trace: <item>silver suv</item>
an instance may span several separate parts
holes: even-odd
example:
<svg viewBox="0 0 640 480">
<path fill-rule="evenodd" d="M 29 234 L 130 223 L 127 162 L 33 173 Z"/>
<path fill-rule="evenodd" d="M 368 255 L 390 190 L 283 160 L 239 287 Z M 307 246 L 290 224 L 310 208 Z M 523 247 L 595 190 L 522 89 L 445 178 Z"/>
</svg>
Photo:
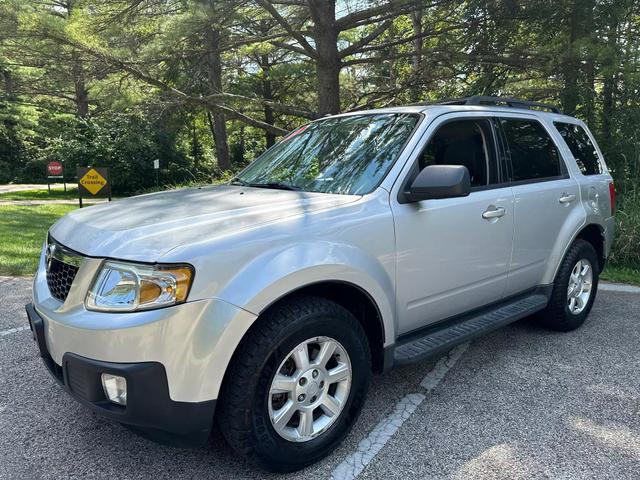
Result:
<svg viewBox="0 0 640 480">
<path fill-rule="evenodd" d="M 72 212 L 50 228 L 34 282 L 33 304 L 27 306 L 28 317 L 45 365 L 69 394 L 90 409 L 156 439 L 181 444 L 204 443 L 215 419 L 231 447 L 267 470 L 288 471 L 302 468 L 328 454 L 348 433 L 364 404 L 371 374 L 418 361 L 531 314 L 548 328 L 565 332 L 581 326 L 590 311 L 613 238 L 614 185 L 593 136 L 581 121 L 560 113 L 555 107 L 512 99 L 473 97 L 439 104 L 382 109 L 325 117 L 293 132 L 249 165 L 229 184 L 150 194 Z"/>
</svg>

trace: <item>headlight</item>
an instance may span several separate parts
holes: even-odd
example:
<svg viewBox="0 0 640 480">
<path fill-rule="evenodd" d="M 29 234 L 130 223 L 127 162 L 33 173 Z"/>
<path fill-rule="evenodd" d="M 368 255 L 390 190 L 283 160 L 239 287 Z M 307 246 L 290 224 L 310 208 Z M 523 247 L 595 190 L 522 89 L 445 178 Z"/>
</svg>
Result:
<svg viewBox="0 0 640 480">
<path fill-rule="evenodd" d="M 99 273 L 95 279 L 88 293 L 86 300 L 86 307 L 90 310 L 127 312 L 157 308 L 185 302 L 193 279 L 193 267 L 186 265 L 149 265 L 110 261 L 105 261 Z"/>
</svg>

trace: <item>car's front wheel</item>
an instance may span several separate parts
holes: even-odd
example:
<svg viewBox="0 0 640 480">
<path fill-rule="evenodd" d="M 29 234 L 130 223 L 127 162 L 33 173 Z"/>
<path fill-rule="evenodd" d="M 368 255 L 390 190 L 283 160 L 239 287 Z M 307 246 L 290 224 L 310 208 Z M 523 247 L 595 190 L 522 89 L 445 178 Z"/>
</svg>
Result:
<svg viewBox="0 0 640 480">
<path fill-rule="evenodd" d="M 264 314 L 239 347 L 225 377 L 217 415 L 222 432 L 232 448 L 263 468 L 274 471 L 293 471 L 313 463 L 331 452 L 344 438 L 357 418 L 365 398 L 370 378 L 370 353 L 366 336 L 359 322 L 348 310 L 333 302 L 318 297 L 302 296 L 280 304 Z"/>
</svg>

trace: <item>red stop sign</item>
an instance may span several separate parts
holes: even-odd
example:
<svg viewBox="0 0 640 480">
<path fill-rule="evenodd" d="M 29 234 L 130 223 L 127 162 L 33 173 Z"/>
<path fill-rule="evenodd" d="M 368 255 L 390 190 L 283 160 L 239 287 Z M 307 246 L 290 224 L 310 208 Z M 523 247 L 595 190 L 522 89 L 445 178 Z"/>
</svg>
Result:
<svg viewBox="0 0 640 480">
<path fill-rule="evenodd" d="M 63 172 L 63 166 L 61 162 L 57 161 L 52 161 L 47 163 L 47 172 L 48 176 L 62 176 Z"/>
</svg>

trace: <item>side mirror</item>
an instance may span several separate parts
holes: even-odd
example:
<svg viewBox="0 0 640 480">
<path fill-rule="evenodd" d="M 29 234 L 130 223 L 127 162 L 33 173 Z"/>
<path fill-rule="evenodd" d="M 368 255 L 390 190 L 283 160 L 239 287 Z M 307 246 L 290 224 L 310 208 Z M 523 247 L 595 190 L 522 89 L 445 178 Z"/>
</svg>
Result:
<svg viewBox="0 0 640 480">
<path fill-rule="evenodd" d="M 432 165 L 424 168 L 415 179 L 407 192 L 405 192 L 406 198 L 411 202 L 415 202 L 428 199 L 439 199 L 459 197 L 463 197 L 469 195 L 471 189 L 469 172 L 466 166 L 456 165 Z"/>
</svg>

